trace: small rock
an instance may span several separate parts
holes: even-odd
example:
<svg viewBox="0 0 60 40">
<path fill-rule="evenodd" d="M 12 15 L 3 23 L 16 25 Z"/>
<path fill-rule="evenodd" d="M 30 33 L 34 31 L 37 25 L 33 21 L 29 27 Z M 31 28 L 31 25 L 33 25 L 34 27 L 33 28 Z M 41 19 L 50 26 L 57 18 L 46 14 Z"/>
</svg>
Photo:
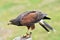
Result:
<svg viewBox="0 0 60 40">
<path fill-rule="evenodd" d="M 24 38 L 19 36 L 19 37 L 14 38 L 13 40 L 32 40 L 31 36 L 30 38 Z"/>
</svg>

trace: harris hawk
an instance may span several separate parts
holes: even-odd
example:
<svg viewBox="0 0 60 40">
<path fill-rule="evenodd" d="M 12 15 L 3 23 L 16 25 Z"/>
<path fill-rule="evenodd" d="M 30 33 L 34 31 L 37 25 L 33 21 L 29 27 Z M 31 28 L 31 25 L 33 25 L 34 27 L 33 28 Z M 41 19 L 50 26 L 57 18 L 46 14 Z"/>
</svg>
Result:
<svg viewBox="0 0 60 40">
<path fill-rule="evenodd" d="M 25 36 L 24 37 L 28 36 L 27 35 L 32 33 L 31 30 L 28 34 L 28 32 L 30 29 L 33 30 L 35 29 L 35 23 L 39 23 L 48 33 L 49 31 L 49 29 L 54 31 L 54 29 L 48 24 L 43 20 L 47 19 L 50 20 L 52 18 L 47 17 L 47 15 L 40 11 L 27 11 L 21 14 L 17 17 L 16 18 L 9 21 L 11 23 L 8 23 L 8 25 L 11 24 L 19 26 L 26 26 L 28 30 Z"/>
</svg>

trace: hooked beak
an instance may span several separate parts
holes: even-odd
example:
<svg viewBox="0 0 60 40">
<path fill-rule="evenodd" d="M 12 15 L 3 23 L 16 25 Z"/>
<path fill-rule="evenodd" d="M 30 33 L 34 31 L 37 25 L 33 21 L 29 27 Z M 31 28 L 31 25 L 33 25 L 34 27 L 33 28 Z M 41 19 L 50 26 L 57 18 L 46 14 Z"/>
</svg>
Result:
<svg viewBox="0 0 60 40">
<path fill-rule="evenodd" d="M 9 25 L 11 25 L 11 23 L 6 24 Z"/>
<path fill-rule="evenodd" d="M 12 24 L 12 20 L 11 19 L 7 25 L 11 25 Z"/>
</svg>

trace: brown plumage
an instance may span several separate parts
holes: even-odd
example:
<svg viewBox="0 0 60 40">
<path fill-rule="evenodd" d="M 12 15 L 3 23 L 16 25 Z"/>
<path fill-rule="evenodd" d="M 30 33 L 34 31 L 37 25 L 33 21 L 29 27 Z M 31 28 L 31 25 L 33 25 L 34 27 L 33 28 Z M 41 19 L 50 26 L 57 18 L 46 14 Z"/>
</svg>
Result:
<svg viewBox="0 0 60 40">
<path fill-rule="evenodd" d="M 21 23 L 21 24 L 25 25 L 33 22 L 33 20 L 34 22 L 36 18 L 36 14 L 35 13 L 32 13 L 28 14 L 28 15 L 23 17 Z"/>
</svg>

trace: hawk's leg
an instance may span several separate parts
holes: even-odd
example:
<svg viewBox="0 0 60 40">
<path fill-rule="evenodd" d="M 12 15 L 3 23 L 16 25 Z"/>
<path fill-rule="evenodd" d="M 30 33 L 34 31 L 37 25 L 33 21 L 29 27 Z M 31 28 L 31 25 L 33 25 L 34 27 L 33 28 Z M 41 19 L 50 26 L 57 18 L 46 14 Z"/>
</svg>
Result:
<svg viewBox="0 0 60 40">
<path fill-rule="evenodd" d="M 27 26 L 28 30 L 26 33 L 24 37 L 27 38 L 31 37 L 32 31 L 34 28 L 35 30 L 35 25 L 31 25 L 33 26 Z"/>
</svg>

